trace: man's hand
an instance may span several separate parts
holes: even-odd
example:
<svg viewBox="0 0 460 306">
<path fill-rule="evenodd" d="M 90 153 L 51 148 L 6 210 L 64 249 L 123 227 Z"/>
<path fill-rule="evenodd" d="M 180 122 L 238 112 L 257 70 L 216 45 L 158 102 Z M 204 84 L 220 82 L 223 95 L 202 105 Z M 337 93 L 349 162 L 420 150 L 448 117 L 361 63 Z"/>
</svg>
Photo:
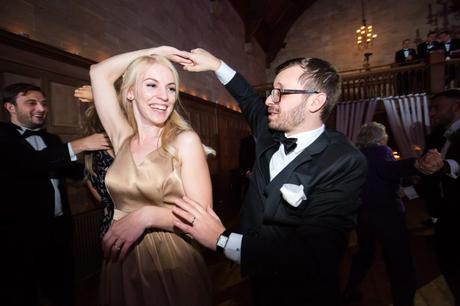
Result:
<svg viewBox="0 0 460 306">
<path fill-rule="evenodd" d="M 220 220 L 211 207 L 205 209 L 199 204 L 184 196 L 182 199 L 177 199 L 175 202 L 177 206 L 173 208 L 174 220 L 174 226 L 175 226 L 184 232 L 190 235 L 196 240 L 204 246 L 212 250 L 216 250 L 216 243 L 219 235 L 223 233 L 225 229 Z"/>
<path fill-rule="evenodd" d="M 89 103 L 93 102 L 93 100 L 92 89 L 90 85 L 84 85 L 74 91 L 74 97 L 75 97 L 81 102 L 85 103 Z"/>
<path fill-rule="evenodd" d="M 84 151 L 88 151 L 107 150 L 111 148 L 110 140 L 105 133 L 96 133 L 89 136 L 77 139 L 70 142 L 72 149 L 75 154 L 78 154 Z"/>
<path fill-rule="evenodd" d="M 431 149 L 423 156 L 417 160 L 416 161 L 415 166 L 418 171 L 426 175 L 430 175 L 438 171 L 443 167 L 444 163 L 443 159 L 440 153 L 435 149 Z"/>
<path fill-rule="evenodd" d="M 191 62 L 190 64 L 183 65 L 184 70 L 193 72 L 212 71 L 216 71 L 219 67 L 221 63 L 221 60 L 217 58 L 206 50 L 199 48 L 193 49 L 190 53 L 186 53 Z"/>
<path fill-rule="evenodd" d="M 182 65 L 188 65 L 192 64 L 192 62 L 188 57 L 189 52 L 179 50 L 173 47 L 167 46 L 161 46 L 159 47 L 153 48 L 149 50 L 150 54 L 156 54 L 161 55 L 167 58 L 172 61 Z"/>
</svg>

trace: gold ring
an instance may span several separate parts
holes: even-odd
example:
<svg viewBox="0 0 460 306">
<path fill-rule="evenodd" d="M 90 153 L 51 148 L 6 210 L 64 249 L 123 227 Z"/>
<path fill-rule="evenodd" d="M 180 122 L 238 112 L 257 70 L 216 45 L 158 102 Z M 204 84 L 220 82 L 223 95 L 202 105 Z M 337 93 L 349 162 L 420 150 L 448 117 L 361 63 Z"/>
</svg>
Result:
<svg viewBox="0 0 460 306">
<path fill-rule="evenodd" d="M 193 226 L 196 219 L 196 217 L 194 216 L 191 222 L 192 227 Z"/>
</svg>

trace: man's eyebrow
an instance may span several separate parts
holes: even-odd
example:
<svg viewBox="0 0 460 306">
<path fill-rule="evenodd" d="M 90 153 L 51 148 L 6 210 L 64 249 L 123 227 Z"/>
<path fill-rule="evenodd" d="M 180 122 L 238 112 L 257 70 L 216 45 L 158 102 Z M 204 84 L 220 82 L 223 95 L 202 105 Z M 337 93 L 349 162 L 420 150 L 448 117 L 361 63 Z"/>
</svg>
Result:
<svg viewBox="0 0 460 306">
<path fill-rule="evenodd" d="M 32 99 L 28 99 L 23 102 L 36 102 L 43 103 L 47 103 L 47 100 L 45 99 L 40 101 L 36 99 L 30 98 Z"/>
</svg>

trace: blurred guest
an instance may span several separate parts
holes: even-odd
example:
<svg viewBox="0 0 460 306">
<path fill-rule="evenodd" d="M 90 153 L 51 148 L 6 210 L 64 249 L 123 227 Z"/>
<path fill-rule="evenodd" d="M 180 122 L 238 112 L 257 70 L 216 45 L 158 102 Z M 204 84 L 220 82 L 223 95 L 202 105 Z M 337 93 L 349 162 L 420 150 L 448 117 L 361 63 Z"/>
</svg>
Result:
<svg viewBox="0 0 460 306">
<path fill-rule="evenodd" d="M 460 56 L 460 39 L 454 38 L 451 37 L 451 33 L 448 31 L 444 31 L 439 33 L 439 38 L 441 42 L 441 45 L 444 50 L 445 54 L 445 59 L 449 61 L 452 57 L 456 57 Z"/>
<path fill-rule="evenodd" d="M 460 179 L 458 178 L 460 166 L 460 89 L 451 89 L 432 96 L 430 103 L 430 117 L 432 125 L 435 131 L 445 131 L 441 133 L 438 132 L 428 139 L 427 144 L 429 149 L 438 149 L 444 161 L 442 169 L 432 176 L 424 177 L 420 191 L 431 209 L 431 213 L 438 218 L 435 224 L 435 246 L 438 265 L 455 298 L 455 305 L 460 305 L 460 246 L 458 234 L 460 229 L 459 219 L 460 215 Z"/>
<path fill-rule="evenodd" d="M 409 47 L 411 43 L 410 39 L 404 39 L 402 43 L 402 49 L 396 52 L 395 55 L 395 62 L 401 64 L 409 64 L 413 62 L 416 58 L 416 53 L 415 49 Z"/>
<path fill-rule="evenodd" d="M 427 35 L 426 40 L 418 45 L 417 48 L 417 53 L 418 59 L 424 60 L 428 60 L 429 55 L 432 51 L 439 50 L 443 47 L 441 45 L 436 39 L 437 33 L 434 31 L 430 31 Z"/>
<path fill-rule="evenodd" d="M 415 273 L 409 241 L 409 235 L 405 220 L 405 208 L 399 196 L 400 178 L 417 174 L 417 169 L 422 168 L 425 173 L 430 173 L 428 159 L 432 160 L 436 154 L 432 153 L 418 161 L 412 158 L 395 161 L 391 150 L 387 145 L 388 136 L 384 125 L 376 122 L 371 122 L 362 126 L 357 139 L 357 145 L 366 157 L 368 164 L 367 180 L 361 192 L 362 205 L 358 218 L 357 232 L 359 249 L 353 258 L 350 274 L 344 295 L 344 303 L 349 303 L 360 296 L 358 288 L 372 264 L 376 242 L 381 244 L 384 261 L 389 278 L 391 287 L 393 302 L 394 306 L 405 306 L 412 305 L 416 288 L 416 282 Z"/>
<path fill-rule="evenodd" d="M 85 166 L 87 173 L 87 178 L 86 182 L 88 187 L 92 194 L 102 206 L 104 210 L 99 236 L 102 238 L 109 228 L 113 218 L 114 212 L 114 205 L 105 184 L 105 176 L 108 169 L 112 163 L 114 158 L 113 150 L 111 148 L 106 150 L 91 151 L 85 152 Z M 96 133 L 105 133 L 104 129 L 98 117 L 94 105 L 92 105 L 85 111 L 85 119 L 83 123 L 83 135 L 90 135 Z M 75 96 L 82 102 L 88 103 L 93 101 L 91 86 L 85 85 L 75 90 Z"/>
</svg>

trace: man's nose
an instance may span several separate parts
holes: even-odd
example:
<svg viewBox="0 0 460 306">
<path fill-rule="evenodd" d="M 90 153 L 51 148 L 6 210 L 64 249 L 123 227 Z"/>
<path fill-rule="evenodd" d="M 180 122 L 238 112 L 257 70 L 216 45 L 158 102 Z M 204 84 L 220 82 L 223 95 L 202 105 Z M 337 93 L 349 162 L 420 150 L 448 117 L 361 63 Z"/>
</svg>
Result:
<svg viewBox="0 0 460 306">
<path fill-rule="evenodd" d="M 275 104 L 272 99 L 271 95 L 268 95 L 265 101 L 265 105 L 268 106 L 274 105 Z"/>
<path fill-rule="evenodd" d="M 36 109 L 37 111 L 41 111 L 42 112 L 47 110 L 48 109 L 47 105 L 41 103 L 37 103 L 36 105 Z"/>
</svg>

